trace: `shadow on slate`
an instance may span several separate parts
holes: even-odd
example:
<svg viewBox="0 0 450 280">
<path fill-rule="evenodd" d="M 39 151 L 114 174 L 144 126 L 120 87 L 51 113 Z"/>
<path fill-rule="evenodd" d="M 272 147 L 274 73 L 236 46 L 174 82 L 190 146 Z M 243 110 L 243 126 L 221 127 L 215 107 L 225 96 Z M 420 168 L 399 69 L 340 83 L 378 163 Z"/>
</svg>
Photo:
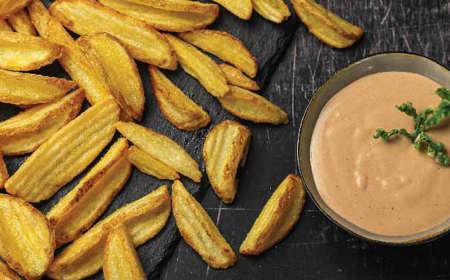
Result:
<svg viewBox="0 0 450 280">
<path fill-rule="evenodd" d="M 204 139 L 210 128 L 225 119 L 236 119 L 223 110 L 218 102 L 202 88 L 200 84 L 181 70 L 181 66 L 175 72 L 164 71 L 172 81 L 196 102 L 202 106 L 212 116 L 212 123 L 209 127 L 193 132 L 180 131 L 167 122 L 160 112 L 153 97 L 146 64 L 138 63 L 139 70 L 144 84 L 146 96 L 145 112 L 141 124 L 168 136 L 183 146 L 201 165 L 203 172 L 204 168 L 201 156 L 201 150 Z M 266 84 L 292 39 L 299 24 L 295 16 L 291 17 L 288 21 L 281 25 L 274 24 L 263 19 L 255 13 L 250 21 L 241 21 L 222 8 L 220 17 L 210 28 L 229 32 L 244 41 L 258 61 L 259 71 L 256 79 L 263 88 Z M 172 217 L 161 233 L 153 239 L 137 249 L 145 272 L 153 278 L 159 277 L 162 268 L 170 257 L 180 238 L 173 217 Z M 163 183 L 134 169 L 122 192 L 117 196 L 100 219 L 104 218 L 125 204 L 133 201 L 152 191 Z M 68 193 L 101 157 L 100 155 L 85 171 L 64 187 L 52 198 L 35 206 L 45 213 L 63 196 Z M 200 187 L 184 177 L 183 181 L 186 186 L 200 202 L 209 186 L 206 174 L 204 174 Z M 57 62 L 34 72 L 40 74 L 68 78 L 68 76 Z M 5 160 L 10 174 L 14 173 L 27 157 L 7 157 Z M 20 111 L 15 107 L 0 103 L 0 121 L 5 120 Z M 99 273 L 91 279 L 102 279 L 102 275 Z M 170 187 L 170 181 L 163 182 Z M 85 101 L 84 110 L 89 106 Z M 44 1 L 48 6 L 52 1 Z M 121 136 L 117 134 L 114 139 Z M 107 147 L 102 154 L 106 153 Z"/>
</svg>

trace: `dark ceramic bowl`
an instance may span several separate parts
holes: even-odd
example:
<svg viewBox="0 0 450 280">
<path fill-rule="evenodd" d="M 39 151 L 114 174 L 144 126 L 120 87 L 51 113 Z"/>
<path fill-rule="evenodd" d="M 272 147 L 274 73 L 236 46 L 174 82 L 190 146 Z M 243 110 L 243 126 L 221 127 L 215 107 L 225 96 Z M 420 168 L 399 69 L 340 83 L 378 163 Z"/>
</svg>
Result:
<svg viewBox="0 0 450 280">
<path fill-rule="evenodd" d="M 310 195 L 319 209 L 333 222 L 345 230 L 357 236 L 367 240 L 390 245 L 410 245 L 425 242 L 441 236 L 450 230 L 450 219 L 446 222 L 430 229 L 413 235 L 397 236 L 391 236 L 376 234 L 368 231 L 351 223 L 339 215 L 324 202 L 319 193 L 315 184 L 310 163 L 310 143 L 315 125 L 321 111 L 325 104 L 339 91 L 354 81 L 364 76 L 380 72 L 391 71 L 399 71 L 416 73 L 430 78 L 445 87 L 450 88 L 450 71 L 436 62 L 428 58 L 414 54 L 400 53 L 384 53 L 371 56 L 358 61 L 339 71 L 321 87 L 317 91 L 311 100 L 302 121 L 299 132 L 298 151 L 298 164 L 303 181 Z"/>
</svg>

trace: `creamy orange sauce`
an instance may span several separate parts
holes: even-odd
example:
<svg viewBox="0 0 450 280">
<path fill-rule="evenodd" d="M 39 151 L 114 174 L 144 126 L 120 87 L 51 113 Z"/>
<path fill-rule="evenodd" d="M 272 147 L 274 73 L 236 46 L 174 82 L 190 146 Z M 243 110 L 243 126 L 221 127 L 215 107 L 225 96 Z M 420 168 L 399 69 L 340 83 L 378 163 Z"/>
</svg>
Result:
<svg viewBox="0 0 450 280">
<path fill-rule="evenodd" d="M 324 107 L 315 126 L 311 144 L 311 161 L 314 179 L 320 194 L 329 207 L 352 223 L 374 233 L 393 236 L 414 234 L 431 228 L 447 221 L 450 217 L 450 168 L 442 167 L 424 153 L 417 151 L 409 141 L 402 137 L 388 143 L 373 138 L 376 128 L 406 128 L 411 131 L 414 124 L 412 119 L 397 110 L 394 106 L 409 101 L 420 111 L 425 108 L 436 107 L 441 100 L 434 92 L 440 85 L 428 78 L 417 74 L 401 72 L 383 72 L 364 77 L 350 84 L 335 95 Z M 428 131 L 434 139 L 443 142 L 450 150 L 450 123 L 441 128 Z"/>
</svg>

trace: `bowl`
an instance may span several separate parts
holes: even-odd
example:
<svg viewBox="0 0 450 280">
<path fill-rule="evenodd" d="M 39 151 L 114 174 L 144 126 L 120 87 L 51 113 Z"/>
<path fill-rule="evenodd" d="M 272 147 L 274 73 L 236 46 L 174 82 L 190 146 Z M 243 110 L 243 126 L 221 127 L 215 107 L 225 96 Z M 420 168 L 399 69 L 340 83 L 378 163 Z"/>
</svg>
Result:
<svg viewBox="0 0 450 280">
<path fill-rule="evenodd" d="M 314 181 L 310 160 L 310 145 L 313 132 L 318 117 L 326 103 L 339 91 L 354 81 L 364 76 L 380 72 L 392 71 L 411 72 L 425 76 L 437 82 L 445 87 L 450 88 L 450 71 L 438 63 L 426 57 L 419 55 L 407 53 L 383 53 L 367 57 L 356 62 L 339 71 L 319 88 L 312 98 L 307 108 L 302 120 L 299 131 L 297 153 L 298 166 L 306 189 L 321 212 L 337 225 L 354 235 L 369 241 L 391 245 L 411 245 L 426 242 L 443 235 L 450 230 L 450 219 L 444 223 L 428 230 L 411 235 L 399 236 L 393 236 L 376 234 L 368 231 L 346 220 L 327 205 L 321 197 L 318 191 Z"/>
</svg>

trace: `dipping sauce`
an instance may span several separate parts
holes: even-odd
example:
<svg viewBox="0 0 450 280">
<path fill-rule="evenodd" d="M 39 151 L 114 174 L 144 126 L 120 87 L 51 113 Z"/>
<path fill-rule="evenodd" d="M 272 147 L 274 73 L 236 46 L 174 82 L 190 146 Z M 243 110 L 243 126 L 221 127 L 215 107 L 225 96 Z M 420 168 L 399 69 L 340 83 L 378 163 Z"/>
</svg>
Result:
<svg viewBox="0 0 450 280">
<path fill-rule="evenodd" d="M 350 84 L 335 95 L 323 108 L 315 127 L 311 143 L 311 164 L 315 182 L 320 195 L 328 206 L 348 221 L 372 233 L 393 236 L 409 235 L 430 229 L 447 221 L 450 217 L 450 169 L 437 164 L 432 158 L 414 148 L 410 141 L 403 137 L 399 137 L 389 142 L 373 138 L 376 129 L 406 128 L 411 132 L 415 126 L 413 120 L 394 107 L 410 100 L 419 112 L 426 108 L 436 107 L 440 102 L 441 98 L 434 93 L 441 86 L 429 78 L 417 74 L 402 72 L 384 72 L 366 76 Z M 427 133 L 450 149 L 450 123 L 442 127 L 431 130 Z"/>
</svg>

